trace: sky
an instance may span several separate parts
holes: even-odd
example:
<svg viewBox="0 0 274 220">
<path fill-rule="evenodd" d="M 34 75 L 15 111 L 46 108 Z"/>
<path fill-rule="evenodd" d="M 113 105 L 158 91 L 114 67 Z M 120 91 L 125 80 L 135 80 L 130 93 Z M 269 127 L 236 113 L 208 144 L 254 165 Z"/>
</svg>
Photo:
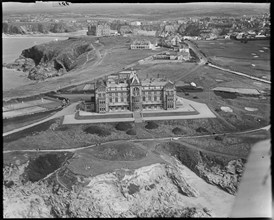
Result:
<svg viewBox="0 0 274 220">
<path fill-rule="evenodd" d="M 56 1 L 54 3 L 49 1 L 43 2 L 39 1 L 36 3 L 30 3 L 10 2 L 6 2 L 2 3 L 3 13 L 6 14 L 9 12 L 20 12 L 24 13 L 29 12 L 50 11 L 54 12 L 55 11 L 63 11 L 63 12 L 76 10 L 76 11 L 81 9 L 86 10 L 98 8 L 110 8 L 112 9 L 131 6 L 134 7 L 142 8 L 145 4 L 129 3 L 120 3 L 116 4 L 112 3 L 102 3 L 104 4 L 96 3 L 73 3 L 69 6 L 62 7 L 56 6 L 58 5 Z M 223 6 L 228 5 L 232 6 L 237 4 L 237 6 L 242 4 L 246 6 L 250 5 L 250 7 L 266 8 L 270 6 L 270 3 L 238 3 L 232 2 L 228 3 L 220 2 L 204 2 L 200 3 L 196 2 L 194 3 L 182 3 L 178 4 L 178 3 L 173 4 L 165 3 L 146 3 L 144 6 L 148 8 L 152 6 L 154 7 L 156 6 L 166 8 L 176 8 L 176 4 L 179 7 L 186 8 L 188 7 L 192 9 L 193 8 L 195 9 L 196 6 L 200 8 L 203 7 Z"/>
</svg>

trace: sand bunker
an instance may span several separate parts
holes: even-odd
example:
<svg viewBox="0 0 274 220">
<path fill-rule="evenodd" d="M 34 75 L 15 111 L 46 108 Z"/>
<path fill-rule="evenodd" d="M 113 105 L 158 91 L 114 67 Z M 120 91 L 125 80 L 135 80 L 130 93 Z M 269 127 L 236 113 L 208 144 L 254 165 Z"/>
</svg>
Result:
<svg viewBox="0 0 274 220">
<path fill-rule="evenodd" d="M 233 111 L 230 107 L 222 106 L 220 109 L 225 112 L 233 112 Z"/>
<path fill-rule="evenodd" d="M 259 50 L 259 52 L 264 52 L 264 50 Z"/>
<path fill-rule="evenodd" d="M 254 58 L 258 58 L 258 56 L 253 56 Z"/>
<path fill-rule="evenodd" d="M 257 111 L 259 109 L 257 108 L 245 107 L 244 109 L 247 111 Z"/>
</svg>

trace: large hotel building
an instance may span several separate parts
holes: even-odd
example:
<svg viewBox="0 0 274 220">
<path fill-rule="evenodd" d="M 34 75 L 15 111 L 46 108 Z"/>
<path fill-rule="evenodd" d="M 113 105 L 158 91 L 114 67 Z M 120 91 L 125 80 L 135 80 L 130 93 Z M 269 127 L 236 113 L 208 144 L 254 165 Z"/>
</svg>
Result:
<svg viewBox="0 0 274 220">
<path fill-rule="evenodd" d="M 129 71 L 123 71 L 116 74 L 113 74 L 106 77 L 105 80 L 100 80 L 96 82 L 95 87 L 95 111 L 99 113 L 122 111 L 128 110 L 132 111 L 153 110 L 161 109 L 168 110 L 176 108 L 176 93 L 175 84 L 168 80 L 160 78 L 140 80 L 135 70 Z"/>
</svg>

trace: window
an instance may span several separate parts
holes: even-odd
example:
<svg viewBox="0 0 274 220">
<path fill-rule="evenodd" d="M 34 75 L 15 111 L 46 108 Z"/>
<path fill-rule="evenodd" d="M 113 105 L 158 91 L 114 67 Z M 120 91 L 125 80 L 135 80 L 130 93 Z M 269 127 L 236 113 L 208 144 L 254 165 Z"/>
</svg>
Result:
<svg viewBox="0 0 274 220">
<path fill-rule="evenodd" d="M 148 96 L 148 101 L 151 101 L 151 96 Z"/>
<path fill-rule="evenodd" d="M 115 102 L 118 102 L 118 97 L 116 97 L 115 100 Z"/>
<path fill-rule="evenodd" d="M 145 96 L 143 96 L 143 101 L 146 101 Z"/>
<path fill-rule="evenodd" d="M 112 100 L 112 98 L 109 98 L 110 103 L 114 102 Z"/>
<path fill-rule="evenodd" d="M 154 96 L 154 101 L 158 100 L 157 99 L 157 96 Z"/>
</svg>

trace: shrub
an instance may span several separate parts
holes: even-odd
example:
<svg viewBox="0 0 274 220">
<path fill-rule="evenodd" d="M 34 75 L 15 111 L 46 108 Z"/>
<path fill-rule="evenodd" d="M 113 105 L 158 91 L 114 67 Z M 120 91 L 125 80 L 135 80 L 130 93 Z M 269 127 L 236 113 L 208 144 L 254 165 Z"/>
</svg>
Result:
<svg viewBox="0 0 274 220">
<path fill-rule="evenodd" d="M 216 136 L 215 139 L 215 140 L 220 141 L 224 140 L 222 139 L 224 138 L 220 136 Z"/>
<path fill-rule="evenodd" d="M 111 133 L 109 130 L 102 128 L 98 126 L 91 126 L 86 128 L 85 127 L 84 132 L 91 134 L 96 134 L 101 137 L 104 137 L 112 134 Z"/>
<path fill-rule="evenodd" d="M 126 134 L 131 135 L 136 135 L 136 131 L 133 129 L 129 129 L 126 133 Z"/>
<path fill-rule="evenodd" d="M 200 127 L 196 129 L 196 132 L 203 133 L 208 133 L 208 130 L 202 127 Z"/>
<path fill-rule="evenodd" d="M 158 124 L 152 121 L 149 121 L 145 127 L 147 129 L 155 129 L 159 127 Z"/>
<path fill-rule="evenodd" d="M 115 126 L 116 130 L 123 131 L 125 131 L 132 128 L 132 125 L 128 122 L 120 122 Z"/>
<path fill-rule="evenodd" d="M 66 125 L 62 125 L 60 126 L 55 130 L 62 131 L 66 131 L 70 128 Z"/>
<path fill-rule="evenodd" d="M 139 192 L 140 188 L 140 186 L 130 183 L 130 185 L 128 187 L 128 193 L 131 195 L 137 192 Z"/>
<path fill-rule="evenodd" d="M 176 127 L 171 131 L 176 135 L 180 135 L 184 133 L 182 129 L 178 127 Z"/>
</svg>

